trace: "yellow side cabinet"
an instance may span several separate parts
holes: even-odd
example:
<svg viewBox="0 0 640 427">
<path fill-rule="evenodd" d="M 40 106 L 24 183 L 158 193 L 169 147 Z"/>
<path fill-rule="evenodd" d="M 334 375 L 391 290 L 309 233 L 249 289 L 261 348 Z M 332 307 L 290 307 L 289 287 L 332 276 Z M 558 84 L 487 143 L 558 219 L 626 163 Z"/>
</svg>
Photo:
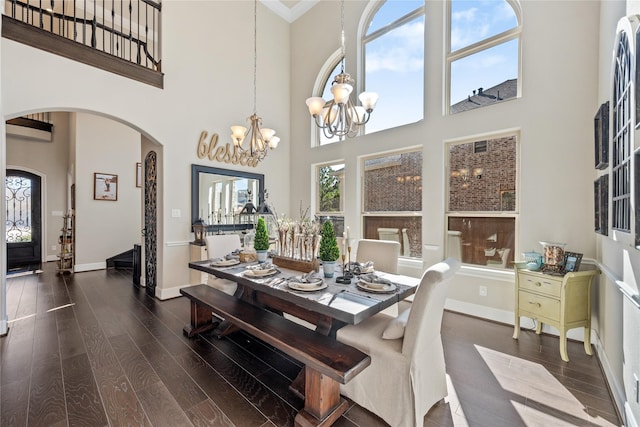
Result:
<svg viewBox="0 0 640 427">
<path fill-rule="evenodd" d="M 584 348 L 587 355 L 592 355 L 590 338 L 591 330 L 591 286 L 594 276 L 601 272 L 595 269 L 567 273 L 563 277 L 527 270 L 516 264 L 515 271 L 516 282 L 515 297 L 515 321 L 513 338 L 518 340 L 520 331 L 520 317 L 525 316 L 537 320 L 536 333 L 540 334 L 544 323 L 555 327 L 559 330 L 560 338 L 560 354 L 563 361 L 568 362 L 566 342 L 567 330 L 579 327 L 584 327 Z"/>
</svg>

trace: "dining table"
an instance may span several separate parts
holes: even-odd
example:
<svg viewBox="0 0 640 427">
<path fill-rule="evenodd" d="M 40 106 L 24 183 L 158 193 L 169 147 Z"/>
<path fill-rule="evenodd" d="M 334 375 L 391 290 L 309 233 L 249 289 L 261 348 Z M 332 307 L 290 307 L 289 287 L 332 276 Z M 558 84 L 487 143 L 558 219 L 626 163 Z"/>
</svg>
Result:
<svg viewBox="0 0 640 427">
<path fill-rule="evenodd" d="M 420 280 L 414 277 L 378 271 L 374 271 L 375 276 L 390 284 L 380 288 L 374 289 L 364 285 L 362 275 L 354 275 L 349 284 L 337 283 L 336 278 L 344 275 L 339 268 L 332 278 L 323 277 L 322 273 L 315 273 L 311 278 L 321 280 L 317 286 L 301 288 L 299 282 L 306 273 L 273 265 L 271 274 L 256 277 L 253 273 L 258 263 L 238 263 L 230 266 L 228 262 L 212 259 L 189 262 L 189 268 L 193 269 L 236 282 L 237 286 L 235 296 L 256 305 L 281 314 L 285 313 L 303 320 L 315 326 L 315 330 L 324 335 L 334 337 L 338 329 L 347 324 L 357 324 L 415 293 Z M 220 337 L 227 333 L 229 327 L 224 321 L 217 326 L 214 321 L 212 326 Z M 190 334 L 187 326 L 184 333 Z M 197 331 L 202 332 L 202 324 Z"/>
<path fill-rule="evenodd" d="M 256 262 L 245 263 L 239 262 L 235 263 L 223 258 L 189 262 L 189 268 L 210 274 L 219 278 L 230 280 L 238 283 L 234 296 L 257 306 L 284 316 L 289 315 L 294 317 L 288 319 L 297 322 L 295 318 L 303 320 L 318 333 L 335 339 L 337 330 L 348 324 L 357 324 L 408 297 L 416 292 L 420 279 L 408 276 L 377 271 L 370 272 L 386 284 L 380 288 L 372 289 L 364 285 L 363 278 L 371 276 L 353 274 L 349 283 L 340 283 L 335 280 L 339 277 L 345 277 L 341 267 L 331 278 L 323 277 L 322 273 L 310 272 L 306 273 L 274 265 L 269 266 L 274 270 L 266 275 L 257 277 L 252 273 L 260 264 Z M 231 322 L 214 318 L 213 313 L 205 319 L 192 313 L 191 324 L 185 326 L 183 333 L 189 337 L 211 329 L 218 339 L 238 330 Z M 305 396 L 305 371 L 303 368 L 294 381 L 290 384 L 289 389 L 300 397 Z M 319 285 L 301 288 L 299 285 L 305 276 Z"/>
</svg>

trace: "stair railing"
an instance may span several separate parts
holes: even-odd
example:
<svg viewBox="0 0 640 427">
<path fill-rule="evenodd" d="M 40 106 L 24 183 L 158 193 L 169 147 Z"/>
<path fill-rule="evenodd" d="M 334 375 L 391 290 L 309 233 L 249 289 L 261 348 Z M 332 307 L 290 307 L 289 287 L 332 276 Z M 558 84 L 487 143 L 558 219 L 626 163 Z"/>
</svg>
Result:
<svg viewBox="0 0 640 427">
<path fill-rule="evenodd" d="M 24 1 L 14 0 L 5 0 L 5 14 L 12 18 L 93 48 L 111 55 L 159 72 L 161 71 L 161 63 L 159 46 L 161 7 L 161 2 L 152 0 L 28 0 Z"/>
</svg>

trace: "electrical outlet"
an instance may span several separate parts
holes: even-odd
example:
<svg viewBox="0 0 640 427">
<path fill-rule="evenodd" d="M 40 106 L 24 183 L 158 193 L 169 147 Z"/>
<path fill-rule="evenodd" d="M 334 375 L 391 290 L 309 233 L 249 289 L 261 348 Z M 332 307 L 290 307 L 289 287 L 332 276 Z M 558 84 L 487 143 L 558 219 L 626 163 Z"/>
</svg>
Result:
<svg viewBox="0 0 640 427">
<path fill-rule="evenodd" d="M 57 250 L 57 246 L 55 245 L 51 245 L 51 250 L 53 251 Z"/>
<path fill-rule="evenodd" d="M 172 216 L 173 218 L 177 218 L 181 217 L 181 210 L 179 209 L 172 209 Z"/>
<path fill-rule="evenodd" d="M 486 297 L 488 293 L 487 288 L 486 286 L 480 286 L 479 289 L 479 295 L 483 297 Z"/>
<path fill-rule="evenodd" d="M 640 403 L 640 382 L 637 374 L 633 374 L 633 399 L 634 399 L 636 403 Z"/>
</svg>

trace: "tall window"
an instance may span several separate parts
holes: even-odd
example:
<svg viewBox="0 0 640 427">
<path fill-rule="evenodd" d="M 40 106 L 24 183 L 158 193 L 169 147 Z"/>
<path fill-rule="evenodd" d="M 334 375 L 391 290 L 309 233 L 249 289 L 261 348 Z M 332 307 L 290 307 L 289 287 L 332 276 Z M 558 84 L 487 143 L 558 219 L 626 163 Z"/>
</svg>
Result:
<svg viewBox="0 0 640 427">
<path fill-rule="evenodd" d="M 401 242 L 401 256 L 421 258 L 422 240 L 422 153 L 422 149 L 366 158 L 362 161 L 362 175 L 363 190 L 362 199 L 363 214 L 363 237 L 369 239 L 392 240 Z"/>
<path fill-rule="evenodd" d="M 332 220 L 336 234 L 341 236 L 344 226 L 344 197 L 344 177 L 345 163 L 332 163 L 323 165 L 316 166 L 316 216 L 324 220 L 328 219 Z"/>
<path fill-rule="evenodd" d="M 517 212 L 516 178 L 517 174 L 517 139 L 515 135 L 508 135 L 503 137 L 452 144 L 448 144 L 448 210 L 447 215 L 448 235 L 456 238 L 448 238 L 447 251 L 449 255 L 459 257 L 463 263 L 481 265 L 498 268 L 508 268 L 514 259 L 515 245 L 515 223 Z"/>
<path fill-rule="evenodd" d="M 613 212 L 612 225 L 613 229 L 630 232 L 631 205 L 630 201 L 631 189 L 630 181 L 631 165 L 631 139 L 633 131 L 632 123 L 631 88 L 631 54 L 627 35 L 624 31 L 619 33 L 619 37 L 616 52 L 613 92 L 612 155 L 612 202 Z"/>
<path fill-rule="evenodd" d="M 410 0 L 405 1 L 389 0 L 378 3 L 364 27 L 368 30 L 361 37 L 364 69 L 360 76 L 362 88 L 379 94 L 380 98 L 375 110 L 366 126 L 366 134 L 396 127 L 422 120 L 424 116 L 424 30 L 425 19 L 424 0 Z"/>
<path fill-rule="evenodd" d="M 449 47 L 447 57 L 449 76 L 449 93 L 448 102 L 450 114 L 466 111 L 514 98 L 518 96 L 519 61 L 519 51 L 521 27 L 521 20 L 512 0 L 487 0 L 482 2 L 475 0 L 449 0 L 447 4 L 449 21 Z"/>
</svg>

